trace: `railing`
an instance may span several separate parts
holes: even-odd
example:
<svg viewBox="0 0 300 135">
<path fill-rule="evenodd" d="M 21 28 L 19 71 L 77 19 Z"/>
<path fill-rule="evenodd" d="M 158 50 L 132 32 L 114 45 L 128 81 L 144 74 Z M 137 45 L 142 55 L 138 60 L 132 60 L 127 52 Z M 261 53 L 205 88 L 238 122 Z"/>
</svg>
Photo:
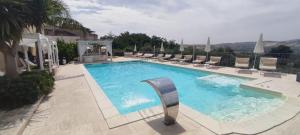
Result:
<svg viewBox="0 0 300 135">
<path fill-rule="evenodd" d="M 293 73 L 294 74 L 300 72 L 300 54 L 292 53 L 265 53 L 267 54 L 257 55 L 257 59 L 255 64 L 255 68 L 257 68 L 259 67 L 260 57 L 270 57 L 277 58 L 277 72 L 289 73 Z M 220 66 L 234 67 L 235 63 L 235 58 L 237 57 L 241 57 L 250 58 L 249 64 L 249 68 L 252 68 L 254 63 L 255 55 L 252 53 L 244 53 L 224 52 L 212 52 L 208 54 L 210 55 L 208 56 L 222 56 L 221 63 L 220 61 Z M 204 52 L 196 52 L 195 55 L 202 55 L 206 56 L 207 54 Z M 185 53 L 182 55 L 191 55 L 191 53 Z M 153 52 L 149 52 L 147 53 L 151 53 Z"/>
<path fill-rule="evenodd" d="M 275 71 L 286 73 L 295 73 L 300 72 L 300 54 L 284 53 L 266 53 L 268 54 L 258 55 L 257 54 L 257 59 L 254 67 L 257 68 L 259 67 L 260 57 L 270 57 L 277 58 L 277 70 Z M 254 54 L 250 53 L 222 53 L 216 54 L 213 53 L 209 55 L 212 56 L 222 56 L 222 61 L 221 59 L 220 65 L 223 66 L 233 67 L 235 63 L 235 58 L 237 57 L 241 57 L 250 58 L 249 65 L 249 67 L 253 67 L 255 56 Z"/>
</svg>

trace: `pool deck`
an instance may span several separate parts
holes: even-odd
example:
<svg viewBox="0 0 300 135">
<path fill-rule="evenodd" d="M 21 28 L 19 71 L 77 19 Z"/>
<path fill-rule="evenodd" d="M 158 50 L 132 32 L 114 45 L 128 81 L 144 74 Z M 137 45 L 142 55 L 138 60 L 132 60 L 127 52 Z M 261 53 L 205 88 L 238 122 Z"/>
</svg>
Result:
<svg viewBox="0 0 300 135">
<path fill-rule="evenodd" d="M 265 91 L 270 91 L 281 94 L 285 97 L 286 103 L 274 111 L 248 120 L 232 123 L 220 123 L 180 103 L 180 111 L 177 120 L 177 124 L 170 126 L 166 126 L 161 122 L 163 118 L 162 112 L 162 108 L 158 106 L 125 115 L 120 115 L 101 89 L 85 69 L 82 64 L 72 64 L 60 67 L 56 76 L 55 89 L 51 95 L 45 100 L 41 104 L 23 133 L 26 135 L 36 135 L 45 134 L 49 135 L 64 134 L 92 134 L 108 134 L 112 135 L 125 134 L 133 135 L 164 134 L 218 134 L 252 134 L 256 133 L 265 134 L 286 134 L 293 135 L 300 134 L 300 116 L 298 115 L 300 110 L 300 83 L 296 82 L 295 75 L 287 74 L 282 76 L 282 78 L 263 77 L 259 72 L 251 74 L 239 74 L 235 68 L 224 67 L 217 69 L 208 69 L 204 67 L 195 67 L 192 65 L 180 65 L 167 62 L 162 63 L 154 61 L 148 61 L 151 62 L 201 70 L 216 73 L 251 78 L 256 79 L 242 85 L 245 87 L 253 87 Z M 135 60 L 136 59 L 120 57 L 114 58 L 114 62 Z"/>
</svg>

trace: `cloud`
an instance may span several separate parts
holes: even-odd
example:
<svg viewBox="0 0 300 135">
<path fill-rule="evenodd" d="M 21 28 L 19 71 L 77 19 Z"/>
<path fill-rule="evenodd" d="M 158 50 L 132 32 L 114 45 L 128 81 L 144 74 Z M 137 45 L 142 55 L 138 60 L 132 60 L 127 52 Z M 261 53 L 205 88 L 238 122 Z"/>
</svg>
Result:
<svg viewBox="0 0 300 135">
<path fill-rule="evenodd" d="M 73 17 L 81 22 L 88 27 L 97 32 L 101 36 L 110 32 L 117 34 L 125 31 L 146 33 L 149 35 L 157 35 L 165 37 L 169 39 L 174 39 L 178 42 L 183 38 L 186 43 L 205 43 L 208 36 L 210 36 L 213 43 L 247 41 L 255 41 L 261 32 L 264 33 L 266 40 L 283 40 L 299 38 L 300 32 L 300 18 L 297 16 L 300 11 L 300 0 L 291 0 L 287 1 L 277 0 L 206 0 L 121 0 L 64 0 L 69 7 Z"/>
</svg>

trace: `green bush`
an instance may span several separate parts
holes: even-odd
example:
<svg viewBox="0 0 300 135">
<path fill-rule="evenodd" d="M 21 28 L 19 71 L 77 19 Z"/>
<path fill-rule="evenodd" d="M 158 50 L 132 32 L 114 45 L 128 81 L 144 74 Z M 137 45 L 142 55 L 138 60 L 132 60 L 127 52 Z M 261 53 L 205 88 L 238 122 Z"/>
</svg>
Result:
<svg viewBox="0 0 300 135">
<path fill-rule="evenodd" d="M 42 94 L 48 95 L 47 94 L 51 93 L 54 85 L 54 81 L 55 81 L 52 74 L 47 73 L 49 72 L 43 71 L 32 71 L 30 72 L 24 72 L 21 76 L 23 79 L 33 81 L 31 82 L 36 82 L 40 88 L 39 89 L 41 90 Z"/>
<path fill-rule="evenodd" d="M 45 71 L 34 71 L 30 72 L 25 72 L 18 77 L 16 78 L 0 77 L 0 108 L 3 109 L 12 109 L 23 106 L 23 105 L 32 104 L 36 102 L 41 96 L 49 94 L 52 90 L 54 85 L 54 80 L 53 75 L 48 73 Z"/>
<path fill-rule="evenodd" d="M 67 43 L 61 40 L 58 40 L 57 43 L 60 63 L 61 65 L 63 61 L 63 58 L 65 58 L 67 63 L 73 60 L 74 60 L 74 58 L 78 57 L 77 49 L 77 45 L 74 43 Z"/>
</svg>

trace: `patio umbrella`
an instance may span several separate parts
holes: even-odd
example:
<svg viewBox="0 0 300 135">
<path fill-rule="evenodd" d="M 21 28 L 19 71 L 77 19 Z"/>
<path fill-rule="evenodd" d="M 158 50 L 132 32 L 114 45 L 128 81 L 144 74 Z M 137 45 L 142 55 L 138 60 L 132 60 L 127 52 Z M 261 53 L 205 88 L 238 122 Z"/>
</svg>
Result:
<svg viewBox="0 0 300 135">
<path fill-rule="evenodd" d="M 260 34 L 260 36 L 257 42 L 256 43 L 255 47 L 253 51 L 253 52 L 255 56 L 253 66 L 252 70 L 253 69 L 255 69 L 255 64 L 257 59 L 257 55 L 259 54 L 263 54 L 264 52 L 264 47 L 263 38 L 263 34 Z"/>
<path fill-rule="evenodd" d="M 163 41 L 161 44 L 160 52 L 164 52 L 165 50 L 164 51 Z"/>
<path fill-rule="evenodd" d="M 181 56 L 184 50 L 183 41 L 184 40 L 181 40 L 180 50 L 181 52 Z"/>
<path fill-rule="evenodd" d="M 137 52 L 136 43 L 134 47 L 134 52 Z"/>
<path fill-rule="evenodd" d="M 207 60 L 208 58 L 208 54 L 211 50 L 210 41 L 210 37 L 208 37 L 207 43 L 205 47 L 205 50 L 203 51 L 207 52 Z"/>
</svg>

